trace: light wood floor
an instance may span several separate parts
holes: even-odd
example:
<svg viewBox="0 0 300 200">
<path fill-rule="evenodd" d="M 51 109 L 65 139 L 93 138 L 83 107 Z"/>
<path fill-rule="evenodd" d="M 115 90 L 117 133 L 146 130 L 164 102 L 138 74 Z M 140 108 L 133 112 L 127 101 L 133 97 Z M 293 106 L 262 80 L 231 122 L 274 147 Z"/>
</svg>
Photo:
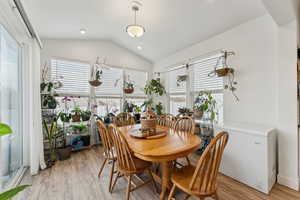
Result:
<svg viewBox="0 0 300 200">
<path fill-rule="evenodd" d="M 27 174 L 22 182 L 32 184 L 32 186 L 14 199 L 17 200 L 119 200 L 124 199 L 126 187 L 126 182 L 122 179 L 119 180 L 112 195 L 108 191 L 109 171 L 110 167 L 105 169 L 100 179 L 97 176 L 97 175 L 101 161 L 102 147 L 83 151 L 72 154 L 71 159 L 61 162 L 57 162 L 55 166 L 49 169 L 42 171 L 39 175 L 32 177 Z M 269 196 L 248 187 L 225 176 L 220 174 L 218 178 L 219 184 L 218 193 L 221 200 L 296 200 L 300 200 L 300 193 L 289 189 L 278 184 L 274 186 Z M 159 199 L 159 195 L 153 191 L 152 185 L 147 185 L 132 193 L 131 200 L 154 200 Z M 182 199 L 182 193 L 177 192 L 176 199 Z M 192 162 L 197 161 L 197 156 L 193 155 Z"/>
</svg>

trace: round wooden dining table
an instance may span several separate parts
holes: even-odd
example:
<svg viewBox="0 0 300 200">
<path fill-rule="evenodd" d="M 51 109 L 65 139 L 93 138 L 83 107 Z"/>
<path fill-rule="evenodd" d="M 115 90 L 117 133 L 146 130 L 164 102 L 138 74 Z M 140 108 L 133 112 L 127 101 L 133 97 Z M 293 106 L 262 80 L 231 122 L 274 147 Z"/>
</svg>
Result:
<svg viewBox="0 0 300 200">
<path fill-rule="evenodd" d="M 170 185 L 170 180 L 172 168 L 172 161 L 182 157 L 188 156 L 190 153 L 194 152 L 198 149 L 201 142 L 200 138 L 198 136 L 186 133 L 180 132 L 176 132 L 172 129 L 165 127 L 157 126 L 157 130 L 162 131 L 166 131 L 167 135 L 163 137 L 154 139 L 142 139 L 136 138 L 131 136 L 130 133 L 136 131 L 140 129 L 140 125 L 135 125 L 131 126 L 125 126 L 119 128 L 122 133 L 125 137 L 129 146 L 134 153 L 135 156 L 143 160 L 153 162 L 157 162 L 161 163 L 162 174 L 161 183 L 162 188 L 160 196 L 161 200 L 166 198 L 167 190 Z"/>
</svg>

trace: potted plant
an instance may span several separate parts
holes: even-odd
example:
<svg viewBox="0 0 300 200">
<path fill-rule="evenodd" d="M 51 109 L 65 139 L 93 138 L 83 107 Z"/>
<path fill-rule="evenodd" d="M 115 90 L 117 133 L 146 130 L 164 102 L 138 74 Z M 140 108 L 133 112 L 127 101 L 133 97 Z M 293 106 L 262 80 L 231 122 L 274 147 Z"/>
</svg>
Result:
<svg viewBox="0 0 300 200">
<path fill-rule="evenodd" d="M 178 88 L 181 84 L 181 83 L 186 81 L 188 76 L 186 75 L 178 75 L 176 79 L 176 84 Z"/>
<path fill-rule="evenodd" d="M 95 64 L 94 64 L 92 69 L 91 72 L 91 80 L 89 82 L 90 85 L 94 87 L 97 87 L 101 85 L 102 84 L 101 80 L 103 72 L 100 68 L 99 58 L 98 56 Z"/>
<path fill-rule="evenodd" d="M 86 111 L 82 111 L 81 114 L 82 121 L 86 121 L 90 120 L 91 114 L 92 114 L 91 111 L 87 110 Z"/>
<path fill-rule="evenodd" d="M 82 111 L 81 110 L 79 107 L 76 107 L 71 111 L 72 115 L 72 121 L 75 122 L 80 122 L 81 120 L 81 115 Z"/>
<path fill-rule="evenodd" d="M 55 98 L 54 96 L 50 95 L 45 95 L 44 97 L 43 95 L 42 104 L 42 108 L 55 109 L 57 107 L 58 103 Z"/>
<path fill-rule="evenodd" d="M 87 125 L 83 124 L 84 123 L 80 123 L 78 124 L 74 124 L 70 126 L 74 134 L 78 134 L 86 132 L 88 129 Z"/>
<path fill-rule="evenodd" d="M 194 117 L 200 119 L 202 118 L 204 113 L 207 113 L 208 115 L 208 119 L 213 121 L 215 118 L 217 114 L 216 109 L 216 105 L 217 103 L 210 92 L 200 92 L 196 98 L 194 104 Z"/>
<path fill-rule="evenodd" d="M 141 107 L 140 107 L 136 105 L 135 104 L 134 110 L 134 114 L 136 122 L 139 122 L 141 117 Z"/>
<path fill-rule="evenodd" d="M 129 102 L 126 100 L 124 102 L 124 112 L 132 113 L 135 107 L 135 105 L 133 103 Z"/>
<path fill-rule="evenodd" d="M 70 158 L 72 150 L 72 146 L 71 145 L 67 145 L 66 139 L 66 135 L 63 129 L 58 127 L 57 131 L 58 131 L 61 141 L 62 145 L 61 145 L 58 147 L 56 147 L 56 151 L 58 159 L 61 160 L 65 160 Z"/>
<path fill-rule="evenodd" d="M 62 122 L 66 122 L 66 123 L 70 122 L 71 116 L 71 114 L 69 113 L 61 112 L 60 115 L 60 119 Z"/>
<path fill-rule="evenodd" d="M 26 188 L 30 186 L 31 185 L 21 185 L 19 186 L 18 186 L 2 193 L 0 195 L 0 200 L 8 200 L 12 198 L 18 194 L 18 193 L 22 191 Z M 7 135 L 12 133 L 12 129 L 7 124 L 1 123 L 0 124 L 0 137 Z"/>
<path fill-rule="evenodd" d="M 104 118 L 104 123 L 107 124 L 108 124 L 113 121 L 113 120 L 115 116 L 113 113 L 108 113 Z"/>
<path fill-rule="evenodd" d="M 156 114 L 158 115 L 162 115 L 163 113 L 163 106 L 161 102 L 159 102 L 155 107 Z"/>
<path fill-rule="evenodd" d="M 150 95 L 150 96 L 155 94 L 161 96 L 165 94 L 166 92 L 165 87 L 161 84 L 160 79 L 153 79 L 147 83 L 144 89 L 146 95 Z"/>
<path fill-rule="evenodd" d="M 124 87 L 123 89 L 125 94 L 130 94 L 134 92 L 134 82 L 130 80 L 129 74 L 127 80 L 124 81 Z"/>
<path fill-rule="evenodd" d="M 150 108 L 153 110 L 155 109 L 154 106 L 154 102 L 152 98 L 148 99 L 150 100 L 143 101 L 145 102 L 141 105 L 141 107 L 143 110 L 143 112 L 147 111 L 149 107 Z"/>
<path fill-rule="evenodd" d="M 194 112 L 190 111 L 192 110 L 186 107 L 179 107 L 178 110 L 179 113 L 178 116 L 182 115 L 185 116 L 192 116 L 192 113 Z"/>
</svg>

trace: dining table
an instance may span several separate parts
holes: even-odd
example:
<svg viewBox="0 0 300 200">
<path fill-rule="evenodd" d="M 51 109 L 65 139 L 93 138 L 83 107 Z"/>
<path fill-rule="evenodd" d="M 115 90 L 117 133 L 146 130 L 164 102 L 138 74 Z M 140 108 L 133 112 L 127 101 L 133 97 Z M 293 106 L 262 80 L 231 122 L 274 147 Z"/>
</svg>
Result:
<svg viewBox="0 0 300 200">
<path fill-rule="evenodd" d="M 197 136 L 192 134 L 179 131 L 166 127 L 161 126 L 157 126 L 156 130 L 160 132 L 166 132 L 165 137 L 154 137 L 150 139 L 133 137 L 133 132 L 139 131 L 142 125 L 132 125 L 128 126 L 120 127 L 119 129 L 124 136 L 130 148 L 136 157 L 143 160 L 147 161 L 160 163 L 162 176 L 161 177 L 161 187 L 160 200 L 165 199 L 171 184 L 171 176 L 173 165 L 173 161 L 179 158 L 185 157 L 194 152 L 198 149 L 201 143 L 201 139 Z"/>
</svg>

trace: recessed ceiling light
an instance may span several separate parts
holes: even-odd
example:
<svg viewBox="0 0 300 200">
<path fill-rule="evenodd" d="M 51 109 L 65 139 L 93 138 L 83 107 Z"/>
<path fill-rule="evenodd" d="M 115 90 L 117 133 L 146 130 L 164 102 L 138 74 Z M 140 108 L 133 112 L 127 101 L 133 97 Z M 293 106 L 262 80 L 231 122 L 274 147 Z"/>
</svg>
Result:
<svg viewBox="0 0 300 200">
<path fill-rule="evenodd" d="M 80 33 L 83 35 L 86 34 L 86 29 L 80 29 Z"/>
<path fill-rule="evenodd" d="M 137 46 L 138 51 L 139 50 L 142 50 L 142 47 L 141 46 Z"/>
</svg>

